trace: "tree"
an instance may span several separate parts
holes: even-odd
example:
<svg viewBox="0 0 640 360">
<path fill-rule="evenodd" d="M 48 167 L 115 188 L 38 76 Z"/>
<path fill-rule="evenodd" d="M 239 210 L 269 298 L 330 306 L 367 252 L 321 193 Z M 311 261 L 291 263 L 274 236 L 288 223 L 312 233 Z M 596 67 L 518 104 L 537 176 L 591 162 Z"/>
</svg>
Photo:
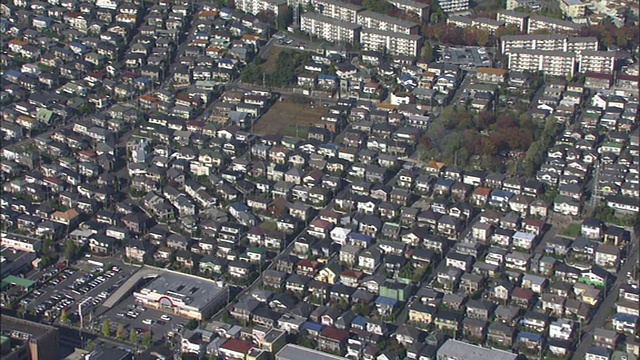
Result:
<svg viewBox="0 0 640 360">
<path fill-rule="evenodd" d="M 116 330 L 116 338 L 120 340 L 123 340 L 124 338 L 124 326 L 121 324 L 119 324 Z"/>
<path fill-rule="evenodd" d="M 63 308 L 61 311 L 59 319 L 61 323 L 65 323 L 66 324 L 68 320 L 68 317 L 66 309 Z"/>
<path fill-rule="evenodd" d="M 51 249 L 52 242 L 50 238 L 45 238 L 42 245 L 42 250 L 41 250 L 43 254 L 47 254 Z"/>
<path fill-rule="evenodd" d="M 108 319 L 105 319 L 102 324 L 101 331 L 101 332 L 103 336 L 108 337 L 110 336 L 110 325 Z"/>
<path fill-rule="evenodd" d="M 68 259 L 73 259 L 74 255 L 75 255 L 76 251 L 75 245 L 71 239 L 67 240 L 65 248 L 65 257 Z"/>
<path fill-rule="evenodd" d="M 144 347 L 148 347 L 151 346 L 152 342 L 152 336 L 151 331 L 149 331 L 145 333 L 142 339 L 141 343 Z"/>
<path fill-rule="evenodd" d="M 136 344 L 138 340 L 138 337 L 135 329 L 131 328 L 129 334 L 129 342 L 133 344 Z"/>
<path fill-rule="evenodd" d="M 433 48 L 430 41 L 429 40 L 425 40 L 421 52 L 421 58 L 425 61 L 431 63 L 434 59 Z"/>
</svg>

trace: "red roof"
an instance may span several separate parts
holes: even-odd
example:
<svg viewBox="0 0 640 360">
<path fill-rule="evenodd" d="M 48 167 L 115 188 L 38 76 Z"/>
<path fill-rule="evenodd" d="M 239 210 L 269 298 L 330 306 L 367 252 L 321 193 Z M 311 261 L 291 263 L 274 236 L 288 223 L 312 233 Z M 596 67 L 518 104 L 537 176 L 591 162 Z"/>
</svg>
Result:
<svg viewBox="0 0 640 360">
<path fill-rule="evenodd" d="M 473 194 L 476 195 L 488 197 L 490 195 L 491 189 L 483 187 L 478 187 L 474 190 Z"/>
<path fill-rule="evenodd" d="M 349 336 L 349 332 L 345 330 L 341 330 L 333 327 L 324 327 L 320 334 L 320 336 L 336 341 L 341 342 L 345 341 L 348 337 Z"/>
<path fill-rule="evenodd" d="M 518 287 L 513 290 L 512 294 L 512 298 L 523 299 L 530 301 L 535 295 L 535 293 L 531 290 Z"/>
<path fill-rule="evenodd" d="M 531 226 L 534 226 L 542 228 L 544 226 L 545 222 L 542 220 L 529 218 L 525 218 L 523 221 L 523 223 Z"/>
<path fill-rule="evenodd" d="M 252 344 L 246 341 L 235 339 L 228 339 L 221 347 L 221 349 L 224 349 L 244 354 L 248 353 L 249 350 L 253 347 Z"/>
<path fill-rule="evenodd" d="M 639 80 L 638 76 L 636 76 L 625 74 L 618 74 L 617 77 L 618 80 L 625 80 L 638 82 Z"/>
</svg>

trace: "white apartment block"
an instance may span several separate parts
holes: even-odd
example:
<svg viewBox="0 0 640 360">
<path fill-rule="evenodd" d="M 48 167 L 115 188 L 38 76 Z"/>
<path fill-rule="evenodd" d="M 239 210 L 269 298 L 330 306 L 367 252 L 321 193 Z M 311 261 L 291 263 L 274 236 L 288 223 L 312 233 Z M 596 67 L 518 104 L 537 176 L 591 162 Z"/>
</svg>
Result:
<svg viewBox="0 0 640 360">
<path fill-rule="evenodd" d="M 393 5 L 400 10 L 418 15 L 419 19 L 422 21 L 429 21 L 429 12 L 430 10 L 429 5 L 411 0 L 389 0 L 388 2 Z"/>
<path fill-rule="evenodd" d="M 541 30 L 543 31 L 558 32 L 578 32 L 583 26 L 569 21 L 561 20 L 549 17 L 538 15 L 532 15 L 529 20 L 528 30 L 528 34 L 531 34 Z"/>
<path fill-rule="evenodd" d="M 315 12 L 330 18 L 338 19 L 339 20 L 353 23 L 357 23 L 357 13 L 365 9 L 361 6 L 337 0 L 312 0 L 311 4 Z"/>
<path fill-rule="evenodd" d="M 560 51 L 551 51 L 522 49 L 512 49 L 508 58 L 508 69 L 511 71 L 522 72 L 526 71 L 533 72 L 543 71 L 545 75 L 562 76 L 573 76 L 575 72 L 576 58 L 576 54 Z"/>
<path fill-rule="evenodd" d="M 465 11 L 469 10 L 470 0 L 438 0 L 438 3 L 443 12 L 448 13 L 452 13 Z"/>
<path fill-rule="evenodd" d="M 615 66 L 615 52 L 601 51 L 585 50 L 581 52 L 578 58 L 579 64 L 579 72 L 584 73 L 589 71 L 597 73 L 608 74 L 613 74 Z"/>
<path fill-rule="evenodd" d="M 276 17 L 286 9 L 287 5 L 287 0 L 236 0 L 235 3 L 236 8 L 246 13 L 257 15 L 261 11 L 269 11 L 273 12 Z"/>
<path fill-rule="evenodd" d="M 308 33 L 331 42 L 352 43 L 358 41 L 361 29 L 360 25 L 354 23 L 343 21 L 312 12 L 308 12 L 301 15 L 301 31 Z"/>
<path fill-rule="evenodd" d="M 406 56 L 417 57 L 419 54 L 422 41 L 422 37 L 419 35 L 407 34 L 400 34 L 396 32 L 366 28 L 362 30 L 360 37 L 360 42 L 363 49 L 367 51 L 380 51 L 395 56 Z"/>
<path fill-rule="evenodd" d="M 381 14 L 370 11 L 362 11 L 357 14 L 357 23 L 363 27 L 388 31 L 404 34 L 419 34 L 419 25 L 412 22 Z"/>
<path fill-rule="evenodd" d="M 572 37 L 562 34 L 531 34 L 529 35 L 507 35 L 501 37 L 501 49 L 502 53 L 507 54 L 513 49 L 517 48 L 522 49 L 572 52 L 579 55 L 582 51 L 589 50 L 598 50 L 598 40 L 594 37 Z"/>
<path fill-rule="evenodd" d="M 560 8 L 565 15 L 570 18 L 575 19 L 580 18 L 584 18 L 586 14 L 586 5 L 582 1 L 578 0 L 559 0 L 559 4 Z"/>
<path fill-rule="evenodd" d="M 464 28 L 468 27 L 472 27 L 488 31 L 490 34 L 494 34 L 500 27 L 504 27 L 505 23 L 503 21 L 499 21 L 481 17 L 473 19 L 463 16 L 452 15 L 447 19 L 447 23 L 455 25 L 455 26 Z"/>
<path fill-rule="evenodd" d="M 598 39 L 595 37 L 569 37 L 567 40 L 567 46 L 566 51 L 570 51 L 574 52 L 579 55 L 584 51 L 598 51 Z"/>
<path fill-rule="evenodd" d="M 497 21 L 501 21 L 505 23 L 505 26 L 512 25 L 516 27 L 519 31 L 523 32 L 527 31 L 528 22 L 529 18 L 529 14 L 523 13 L 507 10 L 501 10 L 497 12 L 496 19 Z"/>
<path fill-rule="evenodd" d="M 507 0 L 506 4 L 505 5 L 505 9 L 509 11 L 514 10 L 518 8 L 528 8 L 534 11 L 538 11 L 541 7 L 540 2 L 539 4 L 537 0 Z"/>
</svg>

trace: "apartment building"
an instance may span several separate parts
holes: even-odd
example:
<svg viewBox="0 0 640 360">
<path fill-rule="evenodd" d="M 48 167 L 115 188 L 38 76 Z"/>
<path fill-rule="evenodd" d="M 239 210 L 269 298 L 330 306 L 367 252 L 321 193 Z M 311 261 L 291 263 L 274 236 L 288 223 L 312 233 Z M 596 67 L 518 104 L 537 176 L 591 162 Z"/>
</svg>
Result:
<svg viewBox="0 0 640 360">
<path fill-rule="evenodd" d="M 556 32 L 578 32 L 582 27 L 582 25 L 576 24 L 570 21 L 562 20 L 544 16 L 538 15 L 532 15 L 529 20 L 528 30 L 528 34 L 531 34 L 541 30 L 545 31 Z"/>
<path fill-rule="evenodd" d="M 275 16 L 277 16 L 285 11 L 287 4 L 287 0 L 236 0 L 235 3 L 236 8 L 250 14 L 257 15 L 261 11 L 269 11 L 273 12 Z"/>
<path fill-rule="evenodd" d="M 357 21 L 357 13 L 364 10 L 362 6 L 351 4 L 350 3 L 337 0 L 312 0 L 311 5 L 314 11 L 315 12 L 330 18 L 332 18 L 347 22 L 356 23 Z"/>
<path fill-rule="evenodd" d="M 520 8 L 527 8 L 532 10 L 533 11 L 537 11 L 541 9 L 541 4 L 536 0 L 507 0 L 506 4 L 505 9 L 509 11 L 514 10 Z"/>
<path fill-rule="evenodd" d="M 573 19 L 582 18 L 586 17 L 586 5 L 580 0 L 560 0 L 559 5 L 562 12 L 568 17 Z"/>
<path fill-rule="evenodd" d="M 517 12 L 509 10 L 501 10 L 497 12 L 496 19 L 497 21 L 501 21 L 505 23 L 505 26 L 514 25 L 520 32 L 526 32 L 528 26 L 529 14 Z"/>
<path fill-rule="evenodd" d="M 375 29 L 394 32 L 400 34 L 419 34 L 420 30 L 419 25 L 412 22 L 381 14 L 370 11 L 362 11 L 357 14 L 357 24 L 367 28 Z"/>
<path fill-rule="evenodd" d="M 360 42 L 363 49 L 367 51 L 380 51 L 395 56 L 407 56 L 416 57 L 419 55 L 422 42 L 422 38 L 420 35 L 406 34 L 402 34 L 395 32 L 369 28 L 364 28 L 360 34 Z"/>
<path fill-rule="evenodd" d="M 419 19 L 424 22 L 429 20 L 429 12 L 430 10 L 429 5 L 415 1 L 411 0 L 389 0 L 388 2 L 393 5 L 400 10 L 418 15 Z"/>
<path fill-rule="evenodd" d="M 575 72 L 576 62 L 576 54 L 562 51 L 553 51 L 522 49 L 512 49 L 508 58 L 508 67 L 510 71 L 522 72 L 527 71 L 534 72 L 543 71 L 546 75 L 563 76 L 573 76 Z"/>
<path fill-rule="evenodd" d="M 469 11 L 470 0 L 438 0 L 438 3 L 443 12 L 448 13 L 452 13 L 465 11 Z"/>
<path fill-rule="evenodd" d="M 452 15 L 447 19 L 447 23 L 455 25 L 455 26 L 464 28 L 468 27 L 472 27 L 488 31 L 490 34 L 494 34 L 500 27 L 504 27 L 505 23 L 502 21 L 495 20 L 481 17 L 473 19 L 463 16 Z"/>
<path fill-rule="evenodd" d="M 589 71 L 592 72 L 606 74 L 613 74 L 615 67 L 615 52 L 601 51 L 585 50 L 581 52 L 578 58 L 579 64 L 579 72 L 584 73 Z"/>
<path fill-rule="evenodd" d="M 598 40 L 594 37 L 572 37 L 562 34 L 531 34 L 527 35 L 507 35 L 501 37 L 501 49 L 502 53 L 507 54 L 513 49 L 520 48 L 534 50 L 557 51 L 573 52 L 579 55 L 582 51 L 589 50 L 597 50 L 598 46 Z"/>
<path fill-rule="evenodd" d="M 598 51 L 598 39 L 595 37 L 568 37 L 567 40 L 567 44 L 566 51 L 574 52 L 579 55 L 584 51 Z"/>
<path fill-rule="evenodd" d="M 359 40 L 360 36 L 361 26 L 357 24 L 340 20 L 322 15 L 318 13 L 308 12 L 301 15 L 301 31 L 308 33 L 331 42 L 353 43 Z"/>
</svg>

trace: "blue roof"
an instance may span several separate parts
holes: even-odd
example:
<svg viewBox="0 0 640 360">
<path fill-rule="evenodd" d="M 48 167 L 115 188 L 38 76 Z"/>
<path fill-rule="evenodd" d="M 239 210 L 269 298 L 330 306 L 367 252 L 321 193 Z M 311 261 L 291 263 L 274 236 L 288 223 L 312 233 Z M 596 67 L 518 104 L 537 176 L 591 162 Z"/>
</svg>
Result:
<svg viewBox="0 0 640 360">
<path fill-rule="evenodd" d="M 306 321 L 302 326 L 303 329 L 310 331 L 319 332 L 322 330 L 323 326 L 321 324 L 313 323 L 315 322 Z"/>
<path fill-rule="evenodd" d="M 590 346 L 588 350 L 587 349 L 587 354 L 591 354 L 607 357 L 611 356 L 610 355 L 610 350 L 606 348 L 598 346 Z"/>
<path fill-rule="evenodd" d="M 368 318 L 367 318 L 363 316 L 359 315 L 355 317 L 352 322 L 352 326 L 355 325 L 361 326 L 364 327 L 368 322 Z"/>
<path fill-rule="evenodd" d="M 23 74 L 19 71 L 14 69 L 10 69 L 5 72 L 5 76 L 10 76 L 19 77 Z"/>
<path fill-rule="evenodd" d="M 222 8 L 221 7 L 220 12 L 225 13 L 229 13 L 229 14 L 233 13 L 233 10 L 229 8 Z"/>
<path fill-rule="evenodd" d="M 339 150 L 339 146 L 329 143 L 324 144 L 320 145 L 320 148 L 327 149 L 335 150 Z"/>
<path fill-rule="evenodd" d="M 378 297 L 375 301 L 376 304 L 381 304 L 390 306 L 394 307 L 398 302 L 398 300 L 391 298 L 380 296 L 378 296 Z"/>
<path fill-rule="evenodd" d="M 513 195 L 513 193 L 509 191 L 495 189 L 491 191 L 491 196 L 506 197 L 512 197 Z"/>
<path fill-rule="evenodd" d="M 350 234 L 349 232 L 348 238 L 360 241 L 369 242 L 370 242 L 374 239 L 372 237 L 359 233 L 355 232 L 351 232 Z"/>
<path fill-rule="evenodd" d="M 337 77 L 332 75 L 326 74 L 319 74 L 318 77 L 319 80 L 337 80 Z"/>
<path fill-rule="evenodd" d="M 454 180 L 448 179 L 439 178 L 434 185 L 452 187 L 455 182 Z"/>
<path fill-rule="evenodd" d="M 228 206 L 239 212 L 248 211 L 249 211 L 249 207 L 245 204 L 240 202 L 235 202 L 231 204 Z"/>
<path fill-rule="evenodd" d="M 538 342 L 541 341 L 541 336 L 542 335 L 533 333 L 527 332 L 520 332 L 518 335 L 518 339 L 524 338 L 530 340 Z"/>
<path fill-rule="evenodd" d="M 613 317 L 614 320 L 625 322 L 637 323 L 639 318 L 638 316 L 628 314 L 620 313 L 616 313 Z"/>
</svg>

